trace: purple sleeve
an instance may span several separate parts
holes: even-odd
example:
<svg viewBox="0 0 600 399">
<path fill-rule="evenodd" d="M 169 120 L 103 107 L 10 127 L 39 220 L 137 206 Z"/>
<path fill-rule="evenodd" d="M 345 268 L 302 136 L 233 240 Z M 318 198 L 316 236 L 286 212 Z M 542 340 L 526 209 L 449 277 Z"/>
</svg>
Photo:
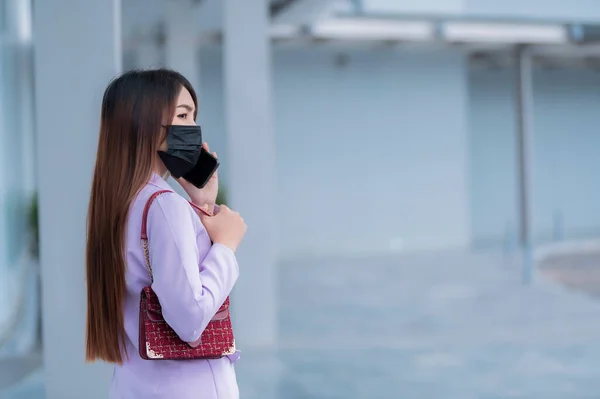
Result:
<svg viewBox="0 0 600 399">
<path fill-rule="evenodd" d="M 236 257 L 230 249 L 220 244 L 214 244 L 200 264 L 196 230 L 193 221 L 194 214 L 186 200 L 173 193 L 159 195 L 151 207 L 148 216 L 148 233 L 150 260 L 153 273 L 153 282 L 152 287 L 159 299 L 165 320 L 184 342 L 197 342 L 209 322 L 230 293 L 237 279 L 239 272 Z"/>
</svg>

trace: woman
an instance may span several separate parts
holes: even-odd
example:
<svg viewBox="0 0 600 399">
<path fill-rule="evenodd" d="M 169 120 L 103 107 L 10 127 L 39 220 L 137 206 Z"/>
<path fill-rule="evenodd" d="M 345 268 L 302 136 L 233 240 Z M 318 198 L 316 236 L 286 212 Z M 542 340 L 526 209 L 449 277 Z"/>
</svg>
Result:
<svg viewBox="0 0 600 399">
<path fill-rule="evenodd" d="M 149 284 L 158 297 L 164 318 L 180 339 L 193 345 L 231 292 L 238 276 L 238 266 L 234 252 L 245 234 L 246 226 L 240 216 L 225 206 L 215 207 L 218 185 L 216 172 L 202 190 L 182 179 L 177 179 L 195 206 L 217 210 L 214 216 L 201 215 L 182 197 L 171 191 L 156 196 L 146 216 L 149 254 L 153 275 L 152 280 L 147 269 L 140 234 L 144 207 L 153 193 L 171 189 L 163 178 L 169 174 L 158 153 L 168 151 L 167 134 L 175 126 L 194 126 L 197 113 L 197 97 L 189 82 L 178 73 L 166 70 L 128 71 L 109 85 L 103 97 L 99 142 L 89 207 L 86 261 L 88 302 L 86 353 L 88 361 L 101 360 L 116 364 L 109 396 L 114 399 L 158 398 L 179 399 L 219 398 L 226 399 L 239 397 L 233 364 L 237 358 L 237 353 L 216 359 L 174 360 L 143 360 L 138 353 L 140 291 Z"/>
</svg>

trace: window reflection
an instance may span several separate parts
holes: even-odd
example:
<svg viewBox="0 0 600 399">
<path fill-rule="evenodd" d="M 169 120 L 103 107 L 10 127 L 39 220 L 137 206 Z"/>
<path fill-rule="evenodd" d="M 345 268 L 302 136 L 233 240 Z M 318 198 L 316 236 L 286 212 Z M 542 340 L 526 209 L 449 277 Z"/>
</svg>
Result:
<svg viewBox="0 0 600 399">
<path fill-rule="evenodd" d="M 36 343 L 37 296 L 37 277 L 39 270 L 37 258 L 37 226 L 35 192 L 35 145 L 33 125 L 33 79 L 31 17 L 31 0 L 8 0 L 1 2 L 0 15 L 2 33 L 0 43 L 0 354 L 18 354 L 30 352 Z"/>
</svg>

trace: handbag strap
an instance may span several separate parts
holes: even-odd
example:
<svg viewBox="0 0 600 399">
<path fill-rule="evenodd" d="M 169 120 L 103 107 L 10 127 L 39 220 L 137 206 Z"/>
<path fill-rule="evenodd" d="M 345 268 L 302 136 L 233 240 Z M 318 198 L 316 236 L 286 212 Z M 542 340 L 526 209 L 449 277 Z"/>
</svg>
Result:
<svg viewBox="0 0 600 399">
<path fill-rule="evenodd" d="M 156 198 L 160 195 L 166 193 L 171 193 L 174 191 L 168 190 L 160 190 L 153 193 L 149 198 L 147 202 L 143 211 L 141 230 L 141 238 L 143 249 L 146 266 L 149 273 L 151 279 L 153 279 L 153 275 L 150 263 L 147 230 L 147 220 L 150 207 Z M 201 212 L 209 216 L 214 216 L 202 208 L 201 208 L 189 201 L 188 201 L 191 206 L 196 210 Z"/>
<path fill-rule="evenodd" d="M 152 271 L 150 264 L 148 243 L 147 228 L 147 220 L 150 207 L 156 198 L 160 195 L 166 193 L 173 191 L 167 190 L 159 190 L 161 191 L 154 192 L 149 198 L 147 202 L 143 211 L 141 230 L 141 238 L 145 260 L 146 266 L 150 276 L 151 280 L 153 280 L 153 276 Z"/>
</svg>

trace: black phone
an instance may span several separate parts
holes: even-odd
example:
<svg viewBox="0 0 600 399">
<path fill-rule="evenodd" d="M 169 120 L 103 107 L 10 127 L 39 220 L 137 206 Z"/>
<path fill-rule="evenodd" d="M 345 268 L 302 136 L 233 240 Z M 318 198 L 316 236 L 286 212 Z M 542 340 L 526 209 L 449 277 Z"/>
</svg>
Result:
<svg viewBox="0 0 600 399">
<path fill-rule="evenodd" d="M 186 180 L 198 188 L 203 188 L 212 176 L 217 170 L 219 166 L 219 160 L 216 158 L 202 147 L 198 161 L 192 170 L 182 176 Z"/>
</svg>

